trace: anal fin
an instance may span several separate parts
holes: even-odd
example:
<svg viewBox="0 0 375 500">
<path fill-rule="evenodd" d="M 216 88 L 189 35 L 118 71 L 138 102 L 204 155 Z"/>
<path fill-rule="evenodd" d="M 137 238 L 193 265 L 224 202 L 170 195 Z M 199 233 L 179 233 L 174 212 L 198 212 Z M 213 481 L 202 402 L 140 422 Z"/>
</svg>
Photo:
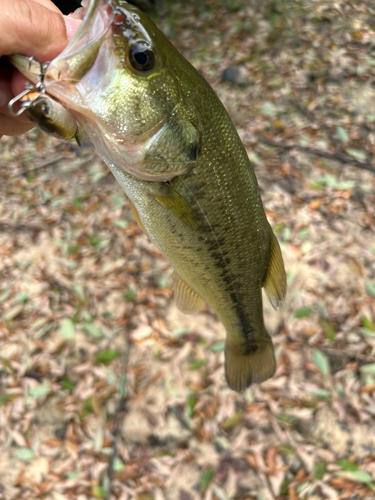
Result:
<svg viewBox="0 0 375 500">
<path fill-rule="evenodd" d="M 203 306 L 205 302 L 200 295 L 196 292 L 183 280 L 179 276 L 175 271 L 174 276 L 174 296 L 178 309 L 182 312 L 186 314 L 190 314 L 198 312 Z"/>
<path fill-rule="evenodd" d="M 280 247 L 275 235 L 270 227 L 271 238 L 270 245 L 270 257 L 266 277 L 263 284 L 268 297 L 274 309 L 278 309 L 281 305 L 285 297 L 287 285 L 286 284 L 286 275 Z"/>
</svg>

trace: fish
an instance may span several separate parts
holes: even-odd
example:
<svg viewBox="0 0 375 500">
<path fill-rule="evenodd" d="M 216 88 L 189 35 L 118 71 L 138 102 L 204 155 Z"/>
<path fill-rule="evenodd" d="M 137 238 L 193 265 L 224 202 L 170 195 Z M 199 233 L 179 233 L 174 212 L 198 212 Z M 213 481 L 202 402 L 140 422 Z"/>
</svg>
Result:
<svg viewBox="0 0 375 500">
<path fill-rule="evenodd" d="M 280 307 L 286 295 L 286 276 L 280 247 L 265 214 L 255 173 L 239 136 L 224 106 L 206 80 L 177 50 L 149 18 L 135 7 L 122 0 L 91 0 L 79 29 L 64 51 L 48 65 L 44 77 L 46 92 L 65 106 L 90 138 L 99 154 L 111 170 L 130 201 L 133 213 L 140 226 L 174 269 L 174 297 L 178 308 L 188 314 L 197 313 L 206 302 L 212 308 L 226 329 L 225 352 L 225 377 L 230 388 L 241 393 L 253 383 L 260 383 L 274 375 L 276 365 L 272 340 L 265 327 L 263 315 L 262 287 L 275 310 Z M 40 64 L 15 54 L 10 60 L 31 82 L 38 82 Z"/>
</svg>

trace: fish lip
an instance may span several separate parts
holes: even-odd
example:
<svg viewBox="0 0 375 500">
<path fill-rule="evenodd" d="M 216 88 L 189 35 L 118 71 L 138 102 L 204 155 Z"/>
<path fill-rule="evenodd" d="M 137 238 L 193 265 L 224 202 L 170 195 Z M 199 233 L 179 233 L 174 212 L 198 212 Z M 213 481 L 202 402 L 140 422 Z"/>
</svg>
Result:
<svg viewBox="0 0 375 500">
<path fill-rule="evenodd" d="M 56 58 L 52 60 L 47 69 L 45 74 L 46 86 L 50 83 L 62 81 L 67 81 L 70 83 L 78 83 L 85 73 L 77 76 L 77 66 L 81 67 L 88 63 L 87 59 L 90 58 L 91 61 L 85 71 L 89 71 L 95 60 L 98 54 L 100 47 L 104 40 L 109 29 L 112 25 L 114 17 L 114 9 L 112 5 L 112 1 L 104 0 L 90 0 L 87 10 L 84 15 L 82 22 L 73 37 L 65 48 Z"/>
<path fill-rule="evenodd" d="M 74 80 L 74 75 L 69 74 L 69 61 L 83 53 L 89 46 L 104 39 L 106 34 L 111 26 L 114 15 L 114 10 L 111 2 L 104 0 L 91 0 L 82 21 L 78 29 L 63 51 L 55 58 L 51 62 L 45 63 L 44 82 L 43 82 L 48 93 L 49 86 L 64 80 Z M 16 54 L 8 56 L 11 63 L 27 78 L 34 84 L 38 83 L 41 79 L 41 62 L 31 57 Z M 51 95 L 55 95 L 54 89 L 51 89 Z"/>
<path fill-rule="evenodd" d="M 39 82 L 41 78 L 41 63 L 37 60 L 32 57 L 28 57 L 18 54 L 8 55 L 9 60 L 15 68 L 19 70 L 25 77 L 35 84 Z"/>
</svg>

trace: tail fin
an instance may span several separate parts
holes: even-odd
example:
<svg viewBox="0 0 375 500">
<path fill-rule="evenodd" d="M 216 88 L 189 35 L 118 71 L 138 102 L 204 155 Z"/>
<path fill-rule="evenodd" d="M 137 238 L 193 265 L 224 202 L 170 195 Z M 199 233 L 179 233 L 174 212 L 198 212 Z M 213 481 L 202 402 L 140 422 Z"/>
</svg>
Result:
<svg viewBox="0 0 375 500">
<path fill-rule="evenodd" d="M 274 355 L 272 340 L 269 336 L 268 339 L 262 340 L 256 344 L 250 346 L 242 345 L 227 345 L 225 352 L 225 371 L 227 382 L 230 388 L 238 392 L 242 392 L 253 383 L 259 383 L 268 379 L 274 374 L 276 366 Z"/>
</svg>

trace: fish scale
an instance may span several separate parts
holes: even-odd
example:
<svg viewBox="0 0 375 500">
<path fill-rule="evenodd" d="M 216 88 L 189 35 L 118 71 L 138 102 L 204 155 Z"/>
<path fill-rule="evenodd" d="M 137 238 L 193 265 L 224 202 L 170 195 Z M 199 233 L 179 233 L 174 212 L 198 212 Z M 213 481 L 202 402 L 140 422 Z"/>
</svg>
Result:
<svg viewBox="0 0 375 500">
<path fill-rule="evenodd" d="M 225 369 L 228 386 L 240 392 L 254 382 L 261 382 L 274 374 L 275 364 L 272 341 L 264 326 L 261 290 L 264 286 L 274 308 L 280 305 L 286 293 L 286 279 L 280 248 L 265 215 L 254 171 L 231 119 L 211 87 L 144 14 L 122 0 L 92 0 L 85 18 L 76 35 L 62 54 L 52 61 L 45 74 L 46 91 L 64 104 L 91 138 L 98 152 L 110 168 L 131 202 L 134 215 L 142 228 L 174 268 L 176 304 L 181 310 L 190 313 L 198 311 L 206 301 L 211 306 L 226 328 Z M 13 56 L 12 61 L 24 74 L 32 79 L 30 65 L 26 68 L 19 56 Z"/>
</svg>

